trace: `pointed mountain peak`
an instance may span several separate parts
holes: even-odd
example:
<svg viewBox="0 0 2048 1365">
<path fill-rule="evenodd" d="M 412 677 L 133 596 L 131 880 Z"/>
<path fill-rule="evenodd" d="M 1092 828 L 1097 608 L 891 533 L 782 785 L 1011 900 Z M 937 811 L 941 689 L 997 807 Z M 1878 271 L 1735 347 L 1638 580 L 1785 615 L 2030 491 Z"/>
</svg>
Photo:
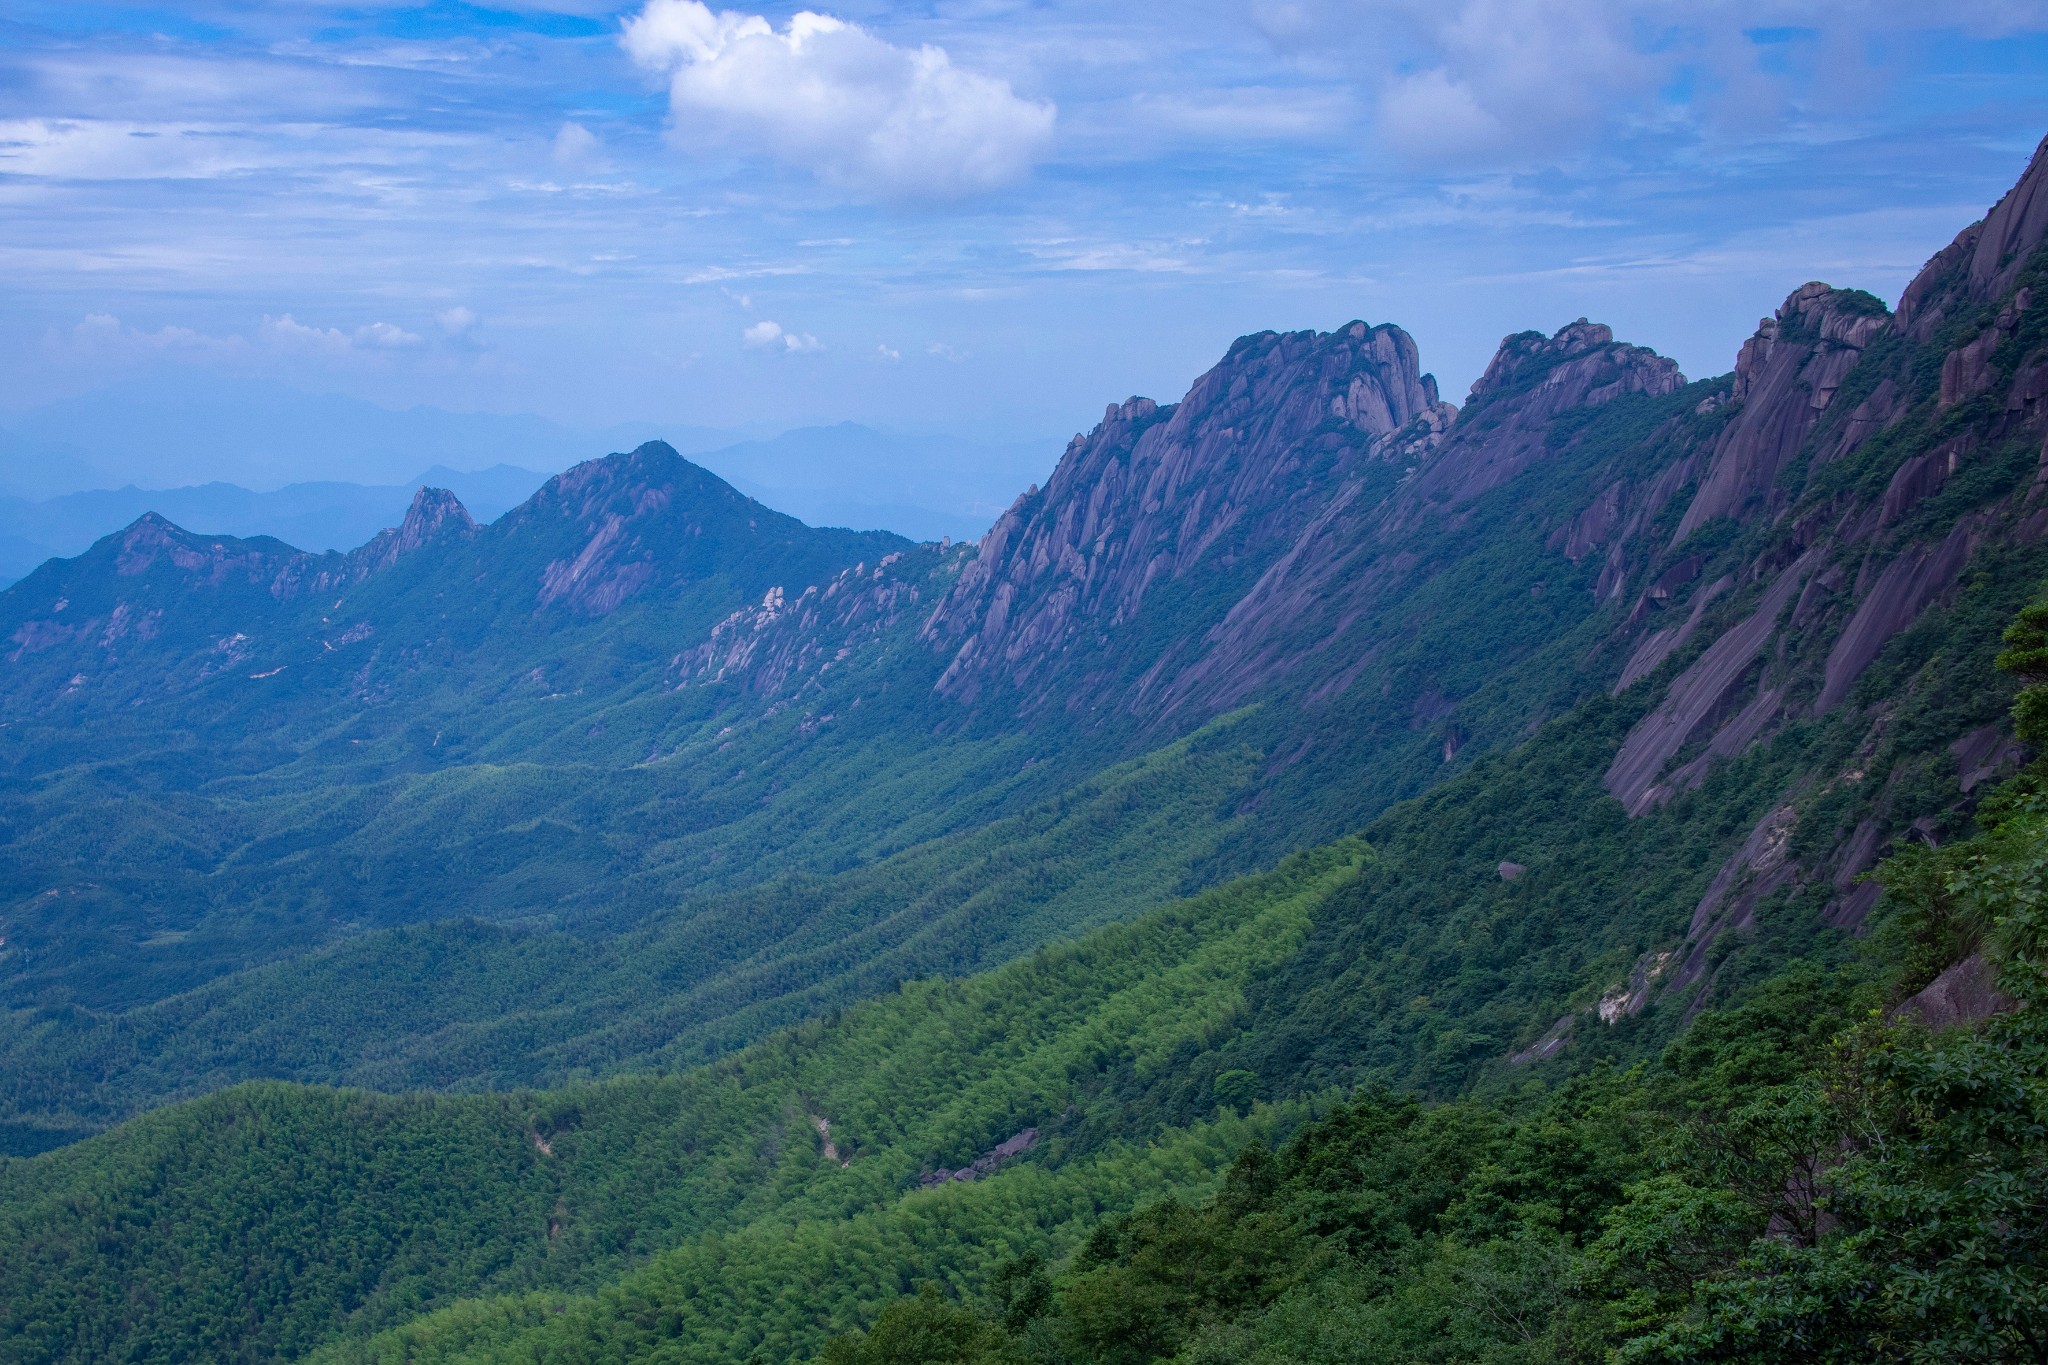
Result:
<svg viewBox="0 0 2048 1365">
<path fill-rule="evenodd" d="M 610 517 L 637 519 L 670 507 L 701 503 L 737 508 L 755 505 L 718 476 L 684 458 L 666 441 L 650 440 L 631 450 L 584 461 L 549 480 L 512 516 L 527 521 L 542 515 L 584 519 Z M 763 515 L 777 515 L 758 508 Z"/>
<path fill-rule="evenodd" d="M 404 558 L 438 542 L 470 538 L 476 534 L 477 526 L 457 496 L 447 489 L 424 487 L 417 490 L 400 527 L 387 529 L 348 556 L 345 574 L 349 581 L 358 581 L 391 567 Z"/>
<path fill-rule="evenodd" d="M 455 493 L 445 488 L 422 486 L 416 493 L 398 532 L 399 551 L 403 553 L 446 535 L 468 536 L 475 533 L 476 523 Z"/>
</svg>

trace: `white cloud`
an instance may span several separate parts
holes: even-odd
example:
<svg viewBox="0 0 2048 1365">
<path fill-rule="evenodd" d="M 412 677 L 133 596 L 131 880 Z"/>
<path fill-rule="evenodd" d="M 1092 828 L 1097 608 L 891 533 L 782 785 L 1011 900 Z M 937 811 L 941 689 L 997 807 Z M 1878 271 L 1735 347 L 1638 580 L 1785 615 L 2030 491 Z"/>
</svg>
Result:
<svg viewBox="0 0 2048 1365">
<path fill-rule="evenodd" d="M 358 328 L 352 336 L 357 345 L 377 349 L 408 349 L 424 345 L 424 338 L 390 323 L 379 321 Z"/>
<path fill-rule="evenodd" d="M 716 135 L 753 145 L 836 186 L 890 198 L 958 198 L 1020 180 L 1048 148 L 1056 113 L 1053 105 L 1020 98 L 1005 80 L 956 68 L 943 48 L 898 48 L 850 22 L 803 10 L 778 33 L 764 17 L 711 9 L 696 0 L 652 0 L 624 27 L 624 47 L 639 64 L 668 77 L 677 140 L 691 146 Z"/>
<path fill-rule="evenodd" d="M 425 345 L 424 338 L 392 324 L 381 321 L 358 327 L 351 333 L 335 328 L 320 328 L 299 323 L 290 313 L 277 317 L 265 317 L 261 332 L 267 341 L 285 348 L 316 352 L 341 353 L 353 350 L 395 350 L 416 348 Z"/>
<path fill-rule="evenodd" d="M 89 314 L 66 334 L 52 334 L 48 340 L 59 350 L 93 356 L 218 355 L 239 351 L 247 344 L 239 335 L 215 336 L 182 326 L 168 325 L 148 332 L 123 323 L 118 317 L 104 313 Z"/>
<path fill-rule="evenodd" d="M 603 165 L 603 143 L 582 124 L 572 121 L 562 123 L 552 142 L 552 158 L 558 165 L 571 170 L 595 169 Z"/>
<path fill-rule="evenodd" d="M 478 318 L 474 311 L 464 306 L 457 306 L 435 313 L 436 321 L 447 335 L 452 337 L 465 335 L 476 325 Z"/>
<path fill-rule="evenodd" d="M 0 173 L 73 180 L 207 179 L 243 173 L 277 163 L 278 156 L 240 136 L 238 130 L 213 126 L 152 124 L 105 120 L 20 119 L 0 121 Z"/>
<path fill-rule="evenodd" d="M 746 346 L 757 349 L 772 348 L 785 353 L 793 353 L 823 350 L 822 344 L 811 334 L 786 331 L 774 321 L 763 320 L 744 329 L 741 337 Z"/>
<path fill-rule="evenodd" d="M 892 363 L 901 362 L 901 351 L 882 342 L 878 343 L 877 352 L 878 358 L 886 362 Z"/>
<path fill-rule="evenodd" d="M 1251 22 L 1303 70 L 1361 85 L 1376 106 L 1379 137 L 1394 151 L 1417 164 L 1556 161 L 1618 132 L 1684 126 L 1742 131 L 1785 121 L 1797 108 L 1859 99 L 1877 79 L 1868 50 L 1873 37 L 1939 30 L 1988 35 L 2048 28 L 2048 6 L 2021 0 L 1959 0 L 1934 8 L 1919 0 L 1541 0 L 1265 0 L 1250 9 Z"/>
</svg>

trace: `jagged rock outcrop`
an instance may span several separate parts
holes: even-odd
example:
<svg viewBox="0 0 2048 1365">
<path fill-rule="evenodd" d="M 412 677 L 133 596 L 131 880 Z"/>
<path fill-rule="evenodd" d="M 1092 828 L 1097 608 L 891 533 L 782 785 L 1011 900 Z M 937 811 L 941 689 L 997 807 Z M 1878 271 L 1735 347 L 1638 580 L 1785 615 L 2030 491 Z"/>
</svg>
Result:
<svg viewBox="0 0 2048 1365">
<path fill-rule="evenodd" d="M 1666 396 L 1684 387 L 1686 380 L 1675 363 L 1646 348 L 1615 342 L 1611 328 L 1582 318 L 1547 337 L 1536 331 L 1507 336 L 1469 395 L 1455 447 L 1420 470 L 1388 522 L 1390 530 L 1412 526 L 1429 510 L 1453 509 L 1509 481 L 1544 455 L 1549 423 L 1564 412 L 1604 405 L 1629 395 Z"/>
<path fill-rule="evenodd" d="M 914 620 L 925 600 L 933 558 L 951 553 L 930 545 L 890 553 L 871 566 L 857 563 L 822 585 L 805 586 L 793 597 L 780 585 L 769 590 L 758 604 L 738 610 L 714 626 L 705 640 L 671 659 L 667 678 L 671 686 L 732 682 L 755 694 L 780 695 L 796 692 L 802 684 L 820 685 L 829 673 L 858 650 L 885 639 Z"/>
<path fill-rule="evenodd" d="M 962 1168 L 939 1170 L 922 1174 L 919 1182 L 921 1188 L 929 1188 L 951 1182 L 971 1182 L 990 1174 L 1001 1165 L 1031 1149 L 1037 1144 L 1037 1129 L 1027 1127 Z"/>
<path fill-rule="evenodd" d="M 349 553 L 304 553 L 275 540 L 196 535 L 150 513 L 73 561 L 53 561 L 0 596 L 0 659 L 47 673 L 44 696 L 72 697 L 115 679 L 143 646 L 160 657 L 104 694 L 136 706 L 227 677 L 306 679 L 316 663 L 337 693 L 356 702 L 389 697 L 384 683 L 371 687 L 364 660 L 348 648 L 373 639 L 372 657 L 414 659 L 427 642 L 445 643 L 443 616 L 402 604 L 412 589 L 426 586 L 473 622 L 509 611 L 547 615 L 558 625 L 602 617 L 656 585 L 667 601 L 685 600 L 693 637 L 771 574 L 824 584 L 848 564 L 900 555 L 911 543 L 890 534 L 815 529 L 766 509 L 656 441 L 627 454 L 590 461 L 549 482 L 536 496 L 491 527 L 480 527 L 448 489 L 418 489 L 402 522 Z M 646 648 L 648 658 L 667 658 L 675 645 L 665 639 Z M 396 591 L 363 595 L 359 589 L 396 580 Z"/>
<path fill-rule="evenodd" d="M 1866 294 L 1806 284 L 1744 345 L 1726 402 L 1737 407 L 1706 458 L 1697 488 L 1666 546 L 1633 548 L 1618 506 L 1591 506 L 1565 542 L 1574 550 L 1611 535 L 1616 556 L 1634 555 L 1663 570 L 1638 599 L 1628 625 L 1640 631 L 1614 688 L 1625 692 L 1705 636 L 1703 653 L 1673 679 L 1621 747 L 1607 775 L 1608 789 L 1636 816 L 1701 781 L 1713 766 L 1765 738 L 1796 708 L 1821 716 L 1842 706 L 1891 641 L 1951 595 L 1985 544 L 2000 541 L 2026 543 L 2048 531 L 2048 517 L 2034 509 L 2048 483 L 2000 494 L 1928 526 L 1921 510 L 2004 442 L 2033 441 L 2048 417 L 2034 391 L 2048 388 L 2048 346 L 2016 340 L 2040 335 L 2035 287 L 2024 282 L 2048 228 L 2048 143 L 1989 217 L 1935 256 L 1906 290 L 1895 319 Z M 1686 594 L 1666 591 L 1673 575 L 1690 583 L 1701 569 L 1678 552 L 1692 533 L 1719 517 L 1779 529 L 1746 573 L 1719 575 Z M 1916 343 L 1949 345 L 1937 372 L 1893 346 L 1875 376 L 1857 369 L 1876 341 L 1895 332 Z M 1831 467 L 1858 459 L 1876 437 L 1897 428 L 1877 477 L 1836 478 Z M 2007 395 L 1990 416 L 1963 427 L 1941 416 L 1986 393 Z M 1859 922 L 1873 892 L 1843 888 L 1838 909 L 1844 928 Z M 1861 397 L 1847 414 L 1830 411 L 1853 372 Z M 1667 602 L 1687 609 L 1682 622 L 1658 623 Z M 1738 618 L 1721 603 L 1730 594 L 1752 605 Z"/>
<path fill-rule="evenodd" d="M 1927 264 L 1902 294 L 1897 311 L 1899 326 L 1920 342 L 1931 340 L 1943 325 L 1971 305 L 1996 301 L 2007 293 L 2048 235 L 2048 139 L 2042 140 L 2020 180 L 1981 221 L 1966 228 Z"/>
<path fill-rule="evenodd" d="M 1019 690 L 1026 711 L 1051 702 L 1055 660 L 1096 640 L 1105 643 L 1137 617 L 1153 591 L 1197 572 L 1268 558 L 1325 509 L 1350 468 L 1392 452 L 1392 438 L 1406 437 L 1402 451 L 1415 449 L 1449 425 L 1451 410 L 1439 401 L 1433 377 L 1421 373 L 1413 340 L 1399 328 L 1359 323 L 1330 334 L 1268 333 L 1244 338 L 1171 409 L 1139 397 L 1109 409 L 1093 434 L 1075 437 L 1044 490 L 1029 490 L 982 539 L 975 559 L 926 624 L 923 638 L 952 657 L 937 687 L 943 696 L 970 703 L 994 682 Z M 1065 705 L 1089 704 L 1087 693 L 1068 692 Z"/>
<path fill-rule="evenodd" d="M 1046 488 L 1028 493 L 991 531 L 923 631 L 928 644 L 951 654 L 938 691 L 969 705 L 996 687 L 1027 713 L 1057 704 L 1077 713 L 1108 710 L 1185 726 L 1285 680 L 1326 699 L 1355 681 L 1372 646 L 1347 638 L 1371 604 L 1431 571 L 1401 540 L 1463 508 L 1550 454 L 1546 435 L 1558 414 L 1635 395 L 1669 396 L 1685 383 L 1675 364 L 1644 349 L 1615 343 L 1610 329 L 1581 320 L 1554 334 L 1508 337 L 1462 416 L 1439 399 L 1405 332 L 1355 323 L 1335 333 L 1247 337 L 1170 410 L 1140 399 L 1112 409 L 1092 436 L 1075 439 Z M 1167 640 L 1148 637 L 1142 616 L 1149 595 L 1172 582 L 1183 627 Z M 1185 615 L 1190 581 L 1208 587 L 1206 620 Z"/>
<path fill-rule="evenodd" d="M 453 491 L 423 486 L 417 491 L 400 526 L 380 532 L 376 537 L 347 556 L 347 574 L 358 580 L 391 567 L 404 558 L 432 545 L 473 538 L 478 526 Z"/>
<path fill-rule="evenodd" d="M 1778 475 L 1809 436 L 1864 350 L 1890 326 L 1890 318 L 1878 301 L 1859 291 L 1843 291 L 1811 282 L 1793 293 L 1740 349 L 1729 401 L 1742 406 L 1707 456 L 1704 477 L 1673 534 L 1676 545 L 1714 518 L 1739 514 L 1753 502 L 1763 502 L 1768 515 Z"/>
</svg>

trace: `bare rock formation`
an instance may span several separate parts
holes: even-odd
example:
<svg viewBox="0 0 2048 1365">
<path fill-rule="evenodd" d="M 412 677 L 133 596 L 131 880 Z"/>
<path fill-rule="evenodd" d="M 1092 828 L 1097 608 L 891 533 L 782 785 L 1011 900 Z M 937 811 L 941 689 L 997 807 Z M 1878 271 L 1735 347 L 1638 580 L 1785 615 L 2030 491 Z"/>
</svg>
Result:
<svg viewBox="0 0 2048 1365">
<path fill-rule="evenodd" d="M 1247 556 L 1269 555 L 1341 497 L 1344 476 L 1358 462 L 1389 454 L 1397 436 L 1422 443 L 1448 426 L 1452 412 L 1438 400 L 1434 379 L 1420 372 L 1414 342 L 1398 328 L 1354 323 L 1332 334 L 1268 333 L 1244 338 L 1171 409 L 1139 397 L 1109 409 L 1094 433 L 1074 439 L 1044 490 L 1030 490 L 986 533 L 974 561 L 926 622 L 924 639 L 952 657 L 937 687 L 942 695 L 971 703 L 994 681 L 1017 688 L 1028 711 L 1052 701 L 1053 662 L 1072 649 L 1114 636 L 1136 618 L 1155 589 L 1204 569 L 1234 566 Z"/>
<path fill-rule="evenodd" d="M 1994 971 L 1982 953 L 1974 953 L 1951 965 L 1930 984 L 1894 1009 L 1895 1017 L 1914 1019 L 1934 1031 L 1978 1023 L 2014 1008 L 2014 1001 L 1997 987 Z"/>
<path fill-rule="evenodd" d="M 1730 401 L 1742 406 L 1708 455 L 1705 473 L 1673 536 L 1676 545 L 1714 518 L 1739 514 L 1753 502 L 1772 498 L 1778 475 L 1808 437 L 1865 348 L 1890 326 L 1890 318 L 1868 294 L 1840 291 L 1820 283 L 1809 283 L 1790 295 L 1773 317 L 1764 319 L 1738 355 Z"/>
</svg>

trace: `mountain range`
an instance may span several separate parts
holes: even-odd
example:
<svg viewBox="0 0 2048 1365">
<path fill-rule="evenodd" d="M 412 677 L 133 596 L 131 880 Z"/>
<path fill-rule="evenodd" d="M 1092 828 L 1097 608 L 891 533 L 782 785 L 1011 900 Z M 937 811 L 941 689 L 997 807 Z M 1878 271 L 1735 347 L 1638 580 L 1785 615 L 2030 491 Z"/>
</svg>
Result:
<svg viewBox="0 0 2048 1365">
<path fill-rule="evenodd" d="M 1388 323 L 1240 337 L 1178 402 L 1117 401 L 971 543 L 806 525 L 659 441 L 573 466 L 486 523 L 449 487 L 420 486 L 399 522 L 347 552 L 186 530 L 155 511 L 0 592 L 0 1124 L 0 1319 L 21 1360 L 862 1361 L 2024 1359 L 2048 1323 L 2043 820 L 2048 528 L 2048 143 L 2010 193 L 1932 258 L 1898 301 L 1808 282 L 1762 319 L 1726 374 L 1700 379 L 1590 320 L 1508 337 L 1460 407 L 1445 401 L 1407 332 Z M 918 479 L 962 497 L 938 451 Z"/>
<path fill-rule="evenodd" d="M 322 399 L 274 388 L 232 389 L 190 413 L 193 396 L 178 390 L 179 405 L 152 387 L 130 387 L 30 414 L 24 429 L 45 433 L 38 442 L 0 432 L 0 587 L 18 579 L 49 557 L 69 557 L 148 510 L 201 534 L 269 535 L 315 551 L 351 549 L 400 519 L 415 489 L 430 484 L 455 490 L 476 517 L 492 521 L 537 489 L 547 476 L 513 464 L 483 462 L 510 453 L 552 471 L 570 462 L 563 452 L 581 437 L 537 423 L 523 436 L 494 419 L 417 409 L 401 414 L 350 400 Z M 1043 472 L 1044 445 L 879 431 L 853 423 L 791 429 L 767 438 L 733 440 L 737 432 L 683 429 L 679 449 L 767 505 L 817 524 L 889 530 L 917 539 L 976 539 L 1001 511 L 1015 485 Z M 368 446 L 380 452 L 367 464 L 388 471 L 413 454 L 467 461 L 461 470 L 440 463 L 413 477 L 380 484 L 333 479 L 272 487 L 259 477 L 277 466 L 248 452 L 283 451 L 294 461 L 361 476 L 365 465 L 344 452 Z M 125 427 L 81 436 L 94 442 L 88 452 L 52 436 L 86 410 L 124 414 Z M 258 476 L 259 491 L 217 478 L 203 485 L 161 487 L 166 472 L 217 473 L 225 470 Z M 113 488 L 92 460 L 148 480 L 151 486 Z M 310 429 L 338 446 L 331 456 L 308 455 L 298 433 Z M 168 454 L 148 448 L 144 433 L 180 432 Z M 254 416 L 237 405 L 253 399 Z"/>
</svg>

